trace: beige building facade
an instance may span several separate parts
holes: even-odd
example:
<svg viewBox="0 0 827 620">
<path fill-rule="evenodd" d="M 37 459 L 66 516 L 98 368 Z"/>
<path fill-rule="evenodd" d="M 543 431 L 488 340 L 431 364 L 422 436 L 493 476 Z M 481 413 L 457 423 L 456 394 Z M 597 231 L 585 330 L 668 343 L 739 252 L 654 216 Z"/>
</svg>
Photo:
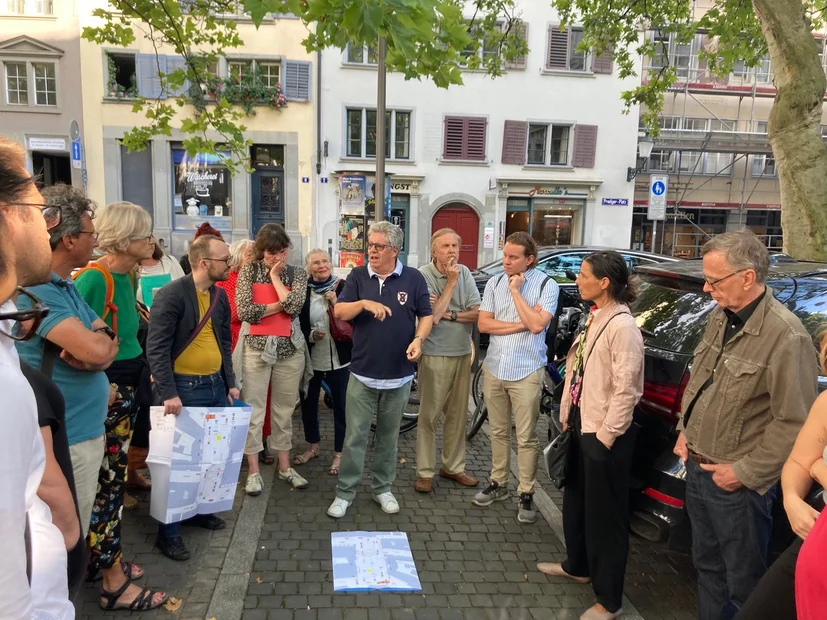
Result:
<svg viewBox="0 0 827 620">
<path fill-rule="evenodd" d="M 50 0 L 10 0 L 0 3 L 0 77 L 3 81 L 0 96 L 0 134 L 16 140 L 25 146 L 29 170 L 44 184 L 61 182 L 83 187 L 83 164 L 81 144 L 83 129 L 80 50 L 78 21 L 74 3 L 54 2 Z M 76 142 L 74 159 L 72 141 Z"/>
<path fill-rule="evenodd" d="M 135 96 L 163 99 L 171 103 L 176 96 L 191 93 L 189 83 L 180 94 L 161 89 L 160 72 L 171 72 L 183 65 L 183 59 L 169 50 L 160 49 L 157 58 L 151 42 L 139 36 L 130 48 L 113 48 L 80 41 L 80 52 L 83 69 L 83 112 L 86 122 L 85 148 L 89 196 L 101 204 L 125 199 L 141 205 L 152 214 L 155 235 L 175 257 L 185 253 L 196 229 L 205 221 L 221 232 L 227 241 L 254 237 L 261 226 L 271 221 L 285 226 L 293 241 L 297 258 L 305 251 L 310 231 L 313 196 L 314 132 L 314 92 L 312 59 L 301 43 L 308 31 L 301 21 L 290 16 L 269 16 L 257 30 L 247 16 L 240 14 L 234 17 L 243 46 L 231 51 L 213 67 L 213 87 L 197 85 L 209 106 L 214 99 L 214 84 L 230 79 L 245 80 L 254 74 L 270 88 L 281 87 L 284 108 L 261 104 L 241 121 L 251 142 L 248 162 L 253 171 L 233 170 L 223 159 L 230 153 L 188 155 L 182 145 L 184 135 L 175 128 L 171 135 L 153 138 L 148 149 L 130 153 L 119 141 L 127 130 L 145 123 L 144 115 L 131 111 Z M 80 27 L 96 23 L 89 6 L 80 19 Z M 173 125 L 179 127 L 182 120 L 195 109 L 187 103 Z M 220 143 L 220 134 L 207 135 Z"/>
<path fill-rule="evenodd" d="M 713 235 L 747 226 L 762 238 L 772 251 L 781 251 L 783 240 L 780 215 L 780 193 L 776 167 L 767 136 L 767 123 L 774 99 L 773 69 L 767 57 L 759 67 L 749 68 L 740 64 L 726 78 L 712 77 L 698 54 L 712 44 L 707 35 L 699 34 L 690 44 L 679 44 L 653 31 L 645 36 L 669 49 L 669 56 L 656 57 L 644 67 L 644 81 L 648 72 L 658 70 L 668 60 L 678 70 L 678 80 L 666 97 L 660 124 L 661 130 L 645 168 L 636 178 L 631 247 L 683 257 L 697 257 L 702 245 Z M 657 224 L 654 249 L 652 245 L 653 222 L 646 217 L 651 174 L 669 175 L 666 220 Z M 710 1 L 695 1 L 696 19 L 710 7 Z M 815 34 L 822 60 L 827 65 L 823 35 Z M 827 124 L 827 114 L 821 123 Z"/>
</svg>

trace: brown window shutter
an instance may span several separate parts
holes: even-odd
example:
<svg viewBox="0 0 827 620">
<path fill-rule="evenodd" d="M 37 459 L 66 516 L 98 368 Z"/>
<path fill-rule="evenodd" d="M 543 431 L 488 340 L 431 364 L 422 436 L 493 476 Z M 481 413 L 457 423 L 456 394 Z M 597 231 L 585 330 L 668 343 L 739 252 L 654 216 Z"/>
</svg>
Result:
<svg viewBox="0 0 827 620">
<path fill-rule="evenodd" d="M 568 28 L 561 30 L 558 25 L 552 25 L 549 29 L 549 40 L 547 66 L 550 69 L 560 69 L 567 70 L 569 67 L 569 55 L 570 29 Z"/>
<path fill-rule="evenodd" d="M 479 161 L 484 161 L 486 158 L 486 136 L 487 120 L 482 118 L 465 118 L 466 125 L 465 148 L 464 159 Z"/>
<path fill-rule="evenodd" d="M 462 117 L 448 117 L 446 116 L 444 120 L 444 134 L 443 159 L 463 159 L 465 124 L 465 119 Z"/>
<path fill-rule="evenodd" d="M 510 69 L 526 69 L 527 65 L 527 55 L 522 55 L 513 62 L 507 63 L 506 67 Z M 528 23 L 523 21 L 519 23 L 518 29 L 519 37 L 523 40 L 528 41 Z"/>
<path fill-rule="evenodd" d="M 527 135 L 528 123 L 521 121 L 512 121 L 506 120 L 504 124 L 502 159 L 502 164 L 509 164 L 524 165 L 526 160 Z"/>
<path fill-rule="evenodd" d="M 574 129 L 574 148 L 572 161 L 573 167 L 594 168 L 595 161 L 598 126 L 592 125 L 576 125 Z"/>
<path fill-rule="evenodd" d="M 596 74 L 613 74 L 613 59 L 611 50 L 607 50 L 599 55 L 593 56 L 592 65 L 592 71 Z"/>
</svg>

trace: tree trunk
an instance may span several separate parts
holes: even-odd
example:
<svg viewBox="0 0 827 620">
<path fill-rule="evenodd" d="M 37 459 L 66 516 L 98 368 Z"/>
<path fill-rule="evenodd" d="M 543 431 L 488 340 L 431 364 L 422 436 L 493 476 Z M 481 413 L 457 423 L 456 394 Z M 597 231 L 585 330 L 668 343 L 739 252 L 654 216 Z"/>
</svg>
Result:
<svg viewBox="0 0 827 620">
<path fill-rule="evenodd" d="M 768 126 L 769 138 L 777 164 L 780 184 L 782 211 L 781 215 L 785 252 L 800 260 L 827 260 L 827 153 L 820 129 L 823 102 L 827 82 L 810 26 L 806 20 L 802 0 L 753 0 L 753 6 L 768 44 L 777 94 L 770 114 Z"/>
</svg>

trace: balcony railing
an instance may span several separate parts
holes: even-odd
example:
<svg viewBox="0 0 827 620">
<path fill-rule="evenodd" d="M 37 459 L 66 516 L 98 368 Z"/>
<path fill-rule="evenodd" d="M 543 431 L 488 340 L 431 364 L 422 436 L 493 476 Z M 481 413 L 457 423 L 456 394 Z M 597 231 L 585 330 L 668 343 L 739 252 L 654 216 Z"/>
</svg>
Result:
<svg viewBox="0 0 827 620">
<path fill-rule="evenodd" d="M 656 148 L 675 151 L 697 151 L 748 154 L 772 154 L 767 134 L 763 132 L 719 131 L 671 129 L 663 129 L 656 140 Z"/>
<path fill-rule="evenodd" d="M 746 68 L 734 72 L 727 76 L 715 76 L 710 73 L 705 60 L 696 55 L 671 55 L 669 61 L 671 66 L 675 68 L 677 73 L 676 84 L 693 83 L 724 87 L 729 86 L 752 86 L 772 88 L 772 74 L 768 67 L 763 66 Z M 661 67 L 657 57 L 649 61 L 653 64 L 647 65 L 647 71 L 651 73 L 657 72 Z"/>
</svg>

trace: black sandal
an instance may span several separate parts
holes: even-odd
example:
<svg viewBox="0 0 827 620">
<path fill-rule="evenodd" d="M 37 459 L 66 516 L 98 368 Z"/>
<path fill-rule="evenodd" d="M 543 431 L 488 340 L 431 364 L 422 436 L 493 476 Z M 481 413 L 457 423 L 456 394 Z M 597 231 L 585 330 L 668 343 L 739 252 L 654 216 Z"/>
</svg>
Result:
<svg viewBox="0 0 827 620">
<path fill-rule="evenodd" d="M 122 587 L 113 593 L 107 592 L 101 586 L 100 591 L 100 596 L 107 600 L 106 604 L 100 602 L 100 607 L 104 610 L 114 610 L 147 611 L 155 609 L 161 606 L 169 599 L 169 595 L 160 591 L 154 590 L 148 587 L 143 588 L 137 597 L 130 604 L 118 604 L 117 601 L 131 583 L 128 579 Z M 164 598 L 158 603 L 153 605 L 152 600 L 157 593 L 164 593 Z"/>
<path fill-rule="evenodd" d="M 135 563 L 122 561 L 120 564 L 125 577 L 130 581 L 139 579 L 144 576 L 145 571 Z M 99 581 L 102 579 L 102 574 L 99 569 L 94 568 L 90 568 L 87 573 L 86 582 L 91 583 Z"/>
<path fill-rule="evenodd" d="M 259 452 L 259 461 L 264 464 L 269 465 L 273 465 L 275 461 L 274 457 L 272 455 L 267 448 L 265 448 Z"/>
</svg>

